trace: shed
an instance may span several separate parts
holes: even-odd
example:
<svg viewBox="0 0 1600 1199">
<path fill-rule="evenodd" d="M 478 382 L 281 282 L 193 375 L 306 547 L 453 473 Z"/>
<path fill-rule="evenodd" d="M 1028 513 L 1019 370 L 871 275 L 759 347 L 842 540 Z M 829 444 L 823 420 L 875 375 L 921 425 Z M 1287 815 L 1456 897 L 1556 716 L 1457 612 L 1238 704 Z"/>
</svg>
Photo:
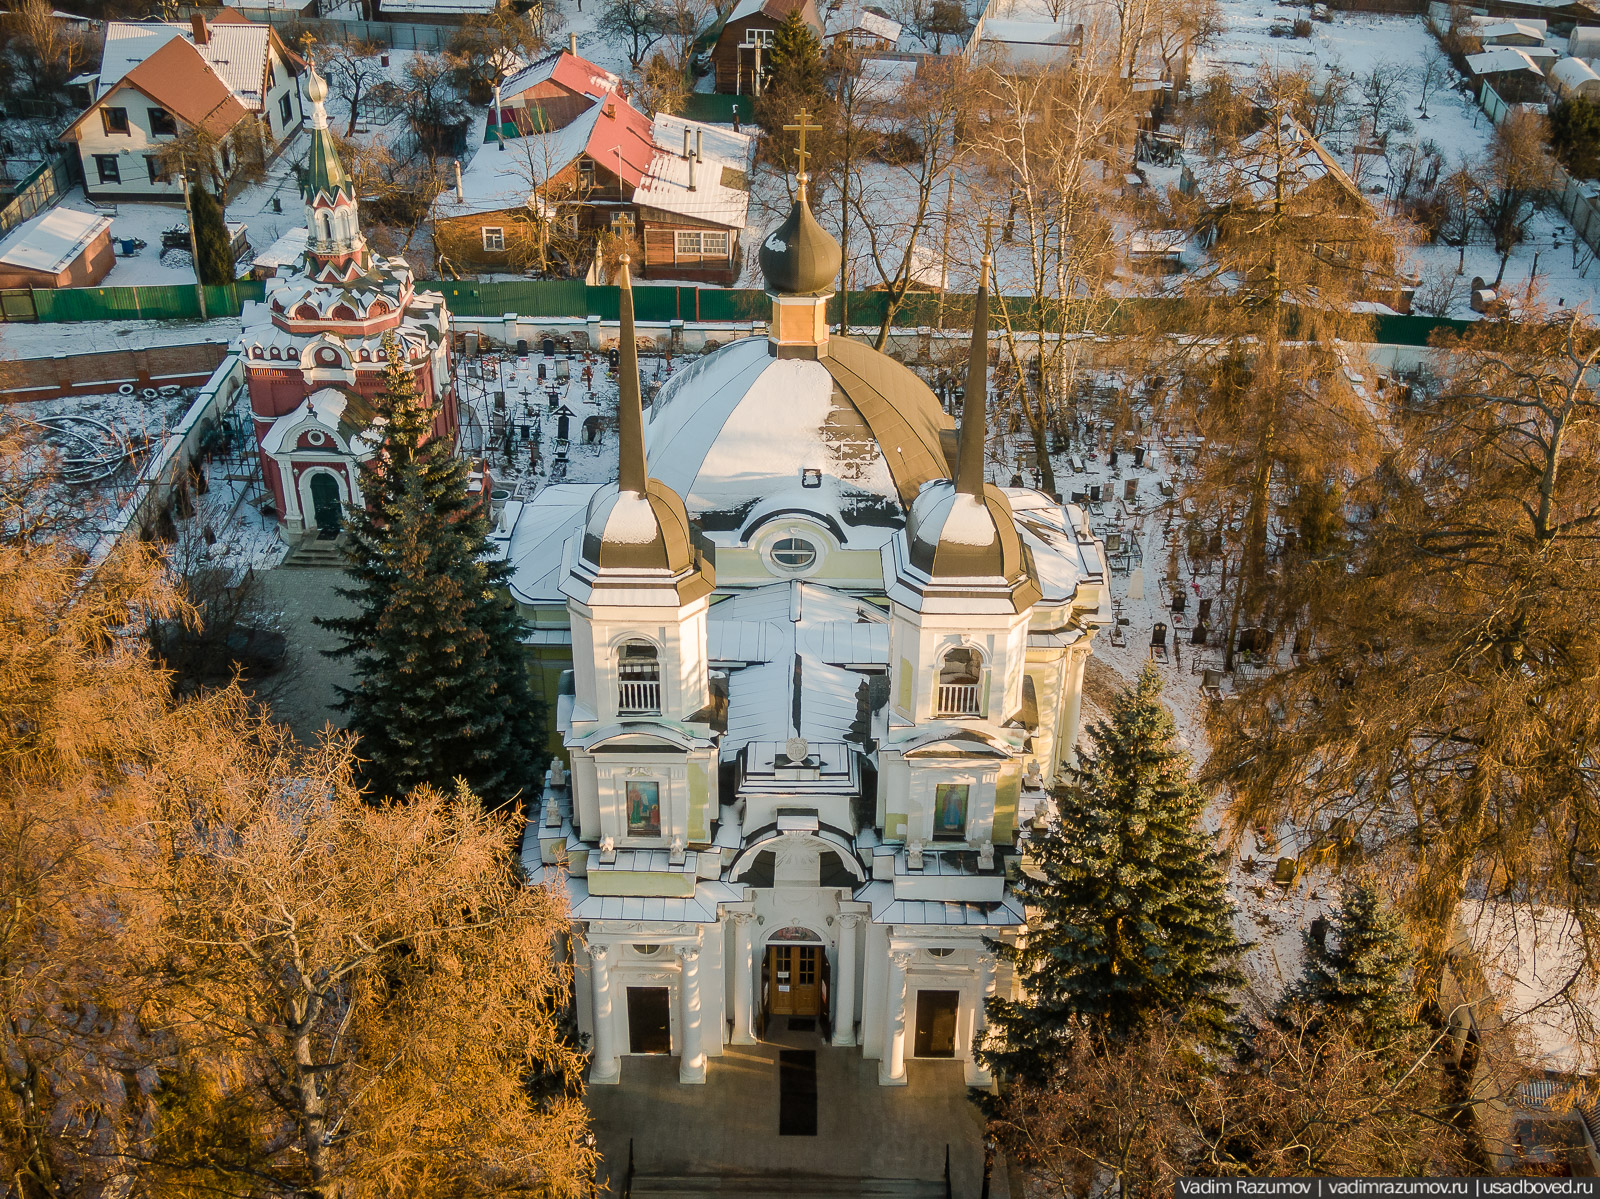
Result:
<svg viewBox="0 0 1600 1199">
<path fill-rule="evenodd" d="M 1570 57 L 1559 60 L 1549 71 L 1549 81 L 1560 97 L 1580 96 L 1589 99 L 1600 99 L 1600 75 L 1586 62 L 1581 59 Z"/>
<path fill-rule="evenodd" d="M 56 207 L 21 224 L 0 243 L 0 287 L 52 289 L 95 285 L 107 275 L 116 261 L 109 237 L 111 217 Z"/>
<path fill-rule="evenodd" d="M 305 226 L 295 226 L 282 235 L 267 248 L 255 256 L 251 263 L 251 278 L 261 280 L 275 277 L 278 272 L 295 264 L 304 256 L 309 232 Z"/>
<path fill-rule="evenodd" d="M 1567 52 L 1574 57 L 1585 59 L 1600 57 L 1600 26 L 1576 26 L 1568 37 Z"/>
</svg>

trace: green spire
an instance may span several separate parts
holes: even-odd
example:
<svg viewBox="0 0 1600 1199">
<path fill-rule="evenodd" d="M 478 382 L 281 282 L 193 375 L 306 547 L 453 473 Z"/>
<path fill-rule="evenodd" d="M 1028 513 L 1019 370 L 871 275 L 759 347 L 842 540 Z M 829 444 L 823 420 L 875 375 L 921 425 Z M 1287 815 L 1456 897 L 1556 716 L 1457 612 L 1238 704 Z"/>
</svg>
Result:
<svg viewBox="0 0 1600 1199">
<path fill-rule="evenodd" d="M 328 92 L 327 84 L 312 67 L 307 86 L 307 95 L 312 104 L 311 125 L 312 135 L 303 186 L 303 196 L 308 205 L 313 203 L 320 193 L 331 197 L 342 192 L 351 199 L 355 198 L 352 183 L 343 166 L 329 128 L 324 102 Z"/>
</svg>

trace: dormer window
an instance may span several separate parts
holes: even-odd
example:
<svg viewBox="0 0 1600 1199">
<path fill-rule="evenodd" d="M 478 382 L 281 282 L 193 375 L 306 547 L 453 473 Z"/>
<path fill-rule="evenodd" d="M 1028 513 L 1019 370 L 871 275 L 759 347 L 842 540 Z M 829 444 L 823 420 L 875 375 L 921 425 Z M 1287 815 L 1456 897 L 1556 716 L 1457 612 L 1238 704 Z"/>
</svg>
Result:
<svg viewBox="0 0 1600 1199">
<path fill-rule="evenodd" d="M 660 671 L 658 653 L 654 646 L 642 641 L 630 641 L 621 646 L 618 653 L 618 714 L 639 715 L 658 715 L 660 711 Z"/>
<path fill-rule="evenodd" d="M 939 716 L 980 716 L 979 695 L 982 661 L 978 651 L 964 647 L 948 650 L 943 659 L 938 679 L 935 714 Z"/>
<path fill-rule="evenodd" d="M 933 835 L 936 840 L 965 840 L 966 830 L 970 785 L 964 783 L 956 784 L 936 784 L 933 820 Z"/>
</svg>

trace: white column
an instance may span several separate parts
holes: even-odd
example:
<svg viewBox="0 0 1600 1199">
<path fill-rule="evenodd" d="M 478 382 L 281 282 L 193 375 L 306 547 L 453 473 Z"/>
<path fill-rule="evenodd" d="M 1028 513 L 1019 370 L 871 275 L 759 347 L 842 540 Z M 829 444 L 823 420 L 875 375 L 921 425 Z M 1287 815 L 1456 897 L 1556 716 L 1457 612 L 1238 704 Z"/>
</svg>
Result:
<svg viewBox="0 0 1600 1199">
<path fill-rule="evenodd" d="M 753 969 L 750 925 L 754 913 L 734 912 L 729 915 L 734 923 L 735 943 L 731 968 L 733 972 L 733 1026 L 731 1044 L 755 1044 L 753 1032 Z"/>
<path fill-rule="evenodd" d="M 1065 711 L 1062 721 L 1060 740 L 1056 754 L 1057 762 L 1047 764 L 1046 777 L 1056 777 L 1059 773 L 1061 759 L 1075 766 L 1078 761 L 1077 746 L 1080 728 L 1083 680 L 1089 647 L 1068 649 L 1068 660 L 1065 675 L 1067 689 Z M 1019 824 L 1024 817 L 1019 811 Z"/>
<path fill-rule="evenodd" d="M 965 1080 L 968 1086 L 987 1087 L 992 1083 L 992 1073 L 977 1059 L 977 1051 L 983 1042 L 983 1037 L 987 1024 L 987 1002 L 995 993 L 995 957 L 987 952 L 979 952 L 977 960 L 977 990 L 972 1038 L 965 1070 Z"/>
<path fill-rule="evenodd" d="M 620 1061 L 616 1050 L 613 1011 L 613 996 L 609 966 L 610 946 L 592 943 L 589 950 L 591 959 L 591 975 L 594 1009 L 594 1052 L 589 1081 L 594 1085 L 620 1082 Z"/>
<path fill-rule="evenodd" d="M 838 967 L 835 977 L 835 990 L 832 1015 L 833 1027 L 832 1045 L 846 1047 L 856 1045 L 854 1026 L 855 1021 L 856 965 L 857 959 L 856 930 L 861 918 L 860 914 L 842 913 L 839 918 Z"/>
<path fill-rule="evenodd" d="M 680 1083 L 704 1083 L 706 1079 L 706 1057 L 703 1050 L 701 999 L 699 991 L 699 945 L 680 946 L 676 951 L 681 961 L 680 993 L 681 1009 L 680 1028 L 681 1040 L 680 1063 Z"/>
<path fill-rule="evenodd" d="M 905 1066 L 905 1046 L 907 1018 L 906 1006 L 908 985 L 906 972 L 912 956 L 908 951 L 891 951 L 887 995 L 887 1005 L 884 1053 L 880 1061 L 879 1085 L 905 1085 L 907 1081 Z"/>
</svg>

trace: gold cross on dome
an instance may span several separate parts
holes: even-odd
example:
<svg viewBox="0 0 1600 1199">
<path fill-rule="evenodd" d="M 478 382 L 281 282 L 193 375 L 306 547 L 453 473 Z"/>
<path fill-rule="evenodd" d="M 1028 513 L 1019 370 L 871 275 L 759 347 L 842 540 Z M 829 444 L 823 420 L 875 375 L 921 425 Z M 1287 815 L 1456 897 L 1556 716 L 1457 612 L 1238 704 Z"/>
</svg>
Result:
<svg viewBox="0 0 1600 1199">
<path fill-rule="evenodd" d="M 625 241 L 630 239 L 634 225 L 634 221 L 630 213 L 620 212 L 612 216 L 611 223 L 612 233 Z"/>
<path fill-rule="evenodd" d="M 994 231 L 1002 225 L 991 213 L 986 215 L 980 224 L 985 234 L 985 253 L 988 254 L 992 248 L 994 240 Z"/>
<path fill-rule="evenodd" d="M 798 145 L 795 151 L 798 163 L 798 173 L 803 177 L 806 173 L 806 159 L 812 155 L 806 148 L 806 135 L 808 131 L 822 132 L 822 125 L 810 124 L 813 115 L 803 106 L 796 116 L 797 123 L 782 125 L 783 131 L 798 132 Z"/>
</svg>

